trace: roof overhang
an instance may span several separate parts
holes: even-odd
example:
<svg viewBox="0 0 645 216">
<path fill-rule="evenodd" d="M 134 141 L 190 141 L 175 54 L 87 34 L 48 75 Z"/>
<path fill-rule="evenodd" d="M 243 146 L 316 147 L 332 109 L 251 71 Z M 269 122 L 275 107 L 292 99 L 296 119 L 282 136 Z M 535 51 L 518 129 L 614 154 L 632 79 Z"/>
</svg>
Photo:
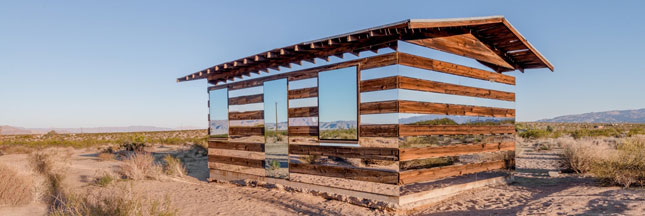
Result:
<svg viewBox="0 0 645 216">
<path fill-rule="evenodd" d="M 342 58 L 344 54 L 350 53 L 358 56 L 360 52 L 370 50 L 375 52 L 379 49 L 389 47 L 396 50 L 398 39 L 435 49 L 472 58 L 498 72 L 502 72 L 538 68 L 547 68 L 553 71 L 553 65 L 543 56 L 502 16 L 486 17 L 443 19 L 412 19 L 381 26 L 366 29 L 297 44 L 271 50 L 213 66 L 177 79 L 178 82 L 200 79 L 208 79 L 212 84 L 263 72 L 267 72 L 271 69 L 278 70 L 282 67 L 289 67 L 293 64 L 299 64 L 303 61 L 314 63 L 316 59 L 328 60 L 330 56 L 336 56 Z"/>
</svg>

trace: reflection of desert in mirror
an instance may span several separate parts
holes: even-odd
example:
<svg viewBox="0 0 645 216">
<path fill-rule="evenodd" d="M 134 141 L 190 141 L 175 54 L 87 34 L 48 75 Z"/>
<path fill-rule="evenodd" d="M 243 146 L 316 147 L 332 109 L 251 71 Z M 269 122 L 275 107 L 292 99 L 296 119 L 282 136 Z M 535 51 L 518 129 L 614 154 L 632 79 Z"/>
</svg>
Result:
<svg viewBox="0 0 645 216">
<path fill-rule="evenodd" d="M 288 167 L 288 132 L 287 128 L 288 124 L 287 111 L 287 79 L 281 79 L 279 80 L 264 82 L 264 114 L 265 154 L 266 158 L 265 167 L 267 175 L 268 176 L 279 178 L 288 178 L 289 174 Z"/>
<path fill-rule="evenodd" d="M 210 120 L 209 118 L 210 126 L 210 137 L 215 138 L 228 138 L 228 129 L 229 125 L 228 118 L 228 93 L 227 89 L 220 89 L 218 90 L 209 91 L 209 106 Z"/>
<path fill-rule="evenodd" d="M 319 103 L 319 123 L 320 139 L 327 140 L 357 140 L 358 136 L 357 129 L 357 75 L 356 67 L 350 67 L 329 71 L 319 72 Z"/>
</svg>

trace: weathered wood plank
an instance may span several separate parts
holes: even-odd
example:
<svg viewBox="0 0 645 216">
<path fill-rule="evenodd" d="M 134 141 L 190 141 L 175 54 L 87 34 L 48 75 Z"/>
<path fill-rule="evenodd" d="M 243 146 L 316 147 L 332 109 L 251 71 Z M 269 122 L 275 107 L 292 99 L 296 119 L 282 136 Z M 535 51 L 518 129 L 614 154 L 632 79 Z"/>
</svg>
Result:
<svg viewBox="0 0 645 216">
<path fill-rule="evenodd" d="M 395 124 L 385 124 L 383 125 L 361 125 L 360 128 L 360 136 L 363 137 L 398 137 L 399 135 L 399 125 Z"/>
<path fill-rule="evenodd" d="M 289 118 L 306 117 L 317 117 L 319 113 L 318 111 L 318 107 L 300 107 L 298 108 L 289 108 L 288 112 Z"/>
<path fill-rule="evenodd" d="M 405 53 L 399 53 L 399 64 L 414 67 L 446 73 L 456 75 L 478 79 L 490 81 L 512 85 L 515 85 L 515 77 L 510 76 L 502 74 L 474 68 L 455 64 L 451 63 L 427 58 L 409 54 Z"/>
<path fill-rule="evenodd" d="M 434 147 L 412 148 L 406 148 L 400 150 L 400 160 L 403 161 L 428 158 L 434 157 L 453 156 L 486 152 L 490 152 L 511 150 L 515 149 L 515 142 L 500 142 L 498 143 L 474 144 L 461 144 L 445 146 Z"/>
<path fill-rule="evenodd" d="M 493 170 L 506 168 L 506 161 L 492 161 L 490 162 L 476 163 L 460 165 L 455 165 L 415 170 L 404 171 L 400 172 L 400 177 L 399 184 L 411 184 L 411 183 L 428 181 L 442 178 L 456 176 Z"/>
<path fill-rule="evenodd" d="M 493 99 L 509 101 L 515 101 L 515 93 L 479 88 L 445 83 L 426 80 L 406 77 L 402 76 L 398 78 L 399 84 L 399 88 L 404 89 L 422 91 L 458 95 L 476 97 Z"/>
<path fill-rule="evenodd" d="M 208 161 L 211 162 L 221 163 L 235 165 L 250 167 L 257 168 L 264 168 L 264 160 L 258 160 L 243 158 L 231 157 L 215 155 L 208 155 Z"/>
<path fill-rule="evenodd" d="M 360 106 L 360 110 L 361 114 L 372 114 L 393 113 L 398 113 L 399 111 L 399 104 L 400 102 L 396 100 L 392 100 L 394 101 L 383 101 L 375 102 L 361 103 Z"/>
<path fill-rule="evenodd" d="M 218 141 L 208 141 L 209 148 L 222 149 L 236 150 L 249 151 L 260 152 L 264 152 L 264 143 L 256 143 L 240 142 Z"/>
<path fill-rule="evenodd" d="M 318 97 L 318 88 L 316 87 L 310 87 L 312 88 L 307 88 L 291 90 L 288 91 L 288 99 L 297 99 L 314 97 Z"/>
<path fill-rule="evenodd" d="M 412 136 L 435 135 L 448 135 L 471 134 L 506 134 L 515 133 L 515 129 L 513 125 L 399 125 L 399 136 Z"/>
<path fill-rule="evenodd" d="M 259 110 L 257 111 L 237 112 L 229 112 L 229 120 L 249 120 L 264 119 L 264 112 L 263 110 Z"/>
<path fill-rule="evenodd" d="M 256 135 L 259 136 L 263 136 L 264 134 L 264 127 L 229 127 L 229 136 L 252 136 Z"/>
<path fill-rule="evenodd" d="M 378 91 L 383 90 L 394 89 L 399 88 L 399 76 L 390 76 L 392 77 L 387 77 L 375 79 L 367 80 L 360 81 L 360 91 L 363 92 Z"/>
<path fill-rule="evenodd" d="M 449 104 L 433 103 L 429 102 L 407 101 L 399 101 L 398 103 L 400 113 L 432 114 L 458 115 L 471 116 L 478 116 L 501 117 L 515 117 L 515 110 L 513 109 L 486 107 L 465 105 Z"/>
<path fill-rule="evenodd" d="M 319 132 L 319 127 L 317 126 L 291 126 L 288 128 L 288 132 L 289 136 L 318 136 Z"/>
<path fill-rule="evenodd" d="M 295 145 L 291 144 L 293 145 L 289 145 L 289 153 L 292 154 L 307 155 L 330 156 L 353 158 L 373 159 L 380 160 L 384 160 L 397 161 L 399 153 L 399 148 L 384 148 L 362 147 L 351 147 L 329 146 L 300 145 Z"/>
<path fill-rule="evenodd" d="M 459 55 L 490 63 L 510 69 L 514 70 L 515 68 L 507 62 L 496 53 L 470 33 L 469 33 L 440 37 L 412 40 L 408 40 L 408 42 L 438 50 Z"/>
<path fill-rule="evenodd" d="M 468 105 L 446 104 L 414 101 L 398 100 L 394 100 L 392 101 L 386 101 L 361 103 L 361 114 L 372 114 L 395 113 L 435 114 L 451 115 L 472 116 L 503 117 L 515 117 L 515 109 L 510 109 L 489 107 L 473 106 Z"/>
<path fill-rule="evenodd" d="M 289 169 L 290 173 L 295 173 L 315 175 L 342 178 L 354 180 L 373 182 L 383 183 L 390 184 L 397 184 L 398 182 L 399 174 L 396 172 L 391 172 L 376 170 L 367 169 L 353 168 L 330 166 L 317 165 L 297 163 L 291 163 Z"/>
<path fill-rule="evenodd" d="M 259 103 L 263 102 L 263 94 L 257 94 L 255 95 L 251 95 L 229 98 L 229 100 L 228 104 L 231 105 L 241 105 L 255 103 Z"/>
<path fill-rule="evenodd" d="M 208 155 L 215 155 L 231 157 L 244 158 L 248 159 L 261 160 L 265 160 L 265 153 L 263 152 L 245 151 L 239 150 L 221 149 L 213 148 L 209 148 L 208 151 Z"/>
</svg>

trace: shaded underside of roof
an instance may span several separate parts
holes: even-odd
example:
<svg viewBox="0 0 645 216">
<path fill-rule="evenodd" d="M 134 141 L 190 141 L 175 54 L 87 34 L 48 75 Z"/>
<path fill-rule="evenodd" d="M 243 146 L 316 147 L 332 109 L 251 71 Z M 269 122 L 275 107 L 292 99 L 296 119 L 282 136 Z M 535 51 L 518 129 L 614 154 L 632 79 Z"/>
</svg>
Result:
<svg viewBox="0 0 645 216">
<path fill-rule="evenodd" d="M 344 54 L 358 55 L 363 51 L 375 51 L 379 49 L 389 47 L 396 50 L 398 40 L 408 41 L 420 45 L 472 58 L 498 72 L 539 68 L 547 68 L 553 71 L 553 65 L 545 58 L 502 16 L 448 19 L 413 19 L 311 41 L 296 44 L 271 50 L 213 66 L 177 79 L 178 82 L 200 79 L 208 79 L 213 84 L 264 72 L 271 70 L 278 70 L 282 67 L 289 67 L 293 64 L 300 64 L 304 61 L 313 63 L 318 59 L 327 60 L 332 56 L 342 58 Z"/>
</svg>

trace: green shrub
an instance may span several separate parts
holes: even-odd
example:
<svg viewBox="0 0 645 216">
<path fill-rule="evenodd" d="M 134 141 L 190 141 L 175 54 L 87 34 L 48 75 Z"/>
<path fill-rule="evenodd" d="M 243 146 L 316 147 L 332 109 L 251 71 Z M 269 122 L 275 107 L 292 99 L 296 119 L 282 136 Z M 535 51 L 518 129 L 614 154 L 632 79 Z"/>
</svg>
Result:
<svg viewBox="0 0 645 216">
<path fill-rule="evenodd" d="M 550 133 L 545 130 L 537 129 L 527 129 L 527 130 L 519 132 L 518 135 L 523 138 L 530 139 L 528 138 L 532 138 L 534 139 L 547 137 L 549 134 Z"/>
</svg>

